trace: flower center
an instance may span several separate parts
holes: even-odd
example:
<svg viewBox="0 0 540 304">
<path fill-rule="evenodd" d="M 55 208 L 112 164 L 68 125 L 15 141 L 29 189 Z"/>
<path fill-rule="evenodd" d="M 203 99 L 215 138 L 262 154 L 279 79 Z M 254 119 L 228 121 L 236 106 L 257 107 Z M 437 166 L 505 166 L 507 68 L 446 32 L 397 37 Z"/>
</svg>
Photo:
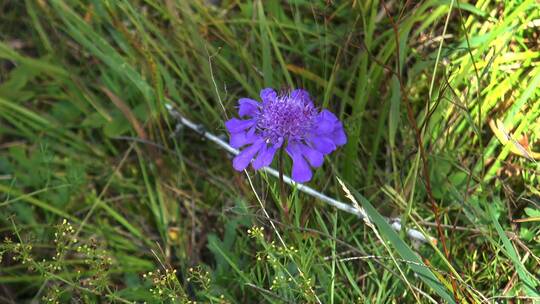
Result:
<svg viewBox="0 0 540 304">
<path fill-rule="evenodd" d="M 261 111 L 257 118 L 257 128 L 261 130 L 263 137 L 275 143 L 279 138 L 291 140 L 299 140 L 304 138 L 313 126 L 317 111 L 310 101 L 300 97 L 294 97 L 288 94 L 283 94 L 272 100 L 263 103 Z"/>
</svg>

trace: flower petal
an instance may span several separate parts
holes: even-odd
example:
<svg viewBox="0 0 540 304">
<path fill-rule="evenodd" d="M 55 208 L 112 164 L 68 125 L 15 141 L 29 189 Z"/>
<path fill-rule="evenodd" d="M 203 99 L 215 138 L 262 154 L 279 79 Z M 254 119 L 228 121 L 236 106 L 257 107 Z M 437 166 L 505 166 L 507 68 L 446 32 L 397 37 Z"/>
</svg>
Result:
<svg viewBox="0 0 540 304">
<path fill-rule="evenodd" d="M 240 171 L 244 170 L 249 164 L 258 151 L 260 150 L 264 143 L 264 140 L 261 138 L 253 143 L 253 144 L 242 151 L 233 159 L 233 166 L 235 170 Z"/>
<path fill-rule="evenodd" d="M 269 166 L 272 162 L 273 159 L 276 152 L 281 146 L 283 141 L 281 139 L 279 142 L 274 144 L 269 147 L 265 144 L 261 150 L 259 152 L 257 156 L 253 162 L 252 165 L 255 170 L 257 170 L 263 167 Z"/>
<path fill-rule="evenodd" d="M 335 130 L 336 124 L 340 122 L 339 121 L 337 117 L 331 112 L 325 109 L 323 109 L 319 114 L 316 119 L 316 133 L 319 134 L 326 134 L 330 133 Z"/>
<path fill-rule="evenodd" d="M 326 109 L 323 109 L 320 114 L 322 115 L 324 119 L 335 123 L 338 122 L 339 122 L 339 120 L 336 116 L 335 114 L 330 111 Z"/>
<path fill-rule="evenodd" d="M 332 135 L 331 136 L 334 142 L 337 146 L 341 146 L 347 143 L 347 137 L 342 124 L 340 121 L 337 126 L 332 133 Z"/>
<path fill-rule="evenodd" d="M 258 138 L 257 134 L 255 134 L 255 128 L 251 128 L 247 132 L 241 131 L 243 132 L 231 133 L 230 136 L 230 140 L 229 142 L 231 146 L 235 148 L 239 148 L 245 145 L 250 144 L 256 141 Z"/>
<path fill-rule="evenodd" d="M 333 140 L 325 136 L 312 136 L 311 141 L 315 148 L 317 150 L 324 154 L 328 154 L 332 152 L 336 149 L 336 145 Z"/>
<path fill-rule="evenodd" d="M 248 120 L 242 120 L 235 118 L 233 118 L 224 123 L 227 129 L 230 133 L 237 133 L 243 131 L 248 128 L 254 125 L 256 121 L 252 119 Z"/>
<path fill-rule="evenodd" d="M 238 102 L 238 108 L 239 108 L 238 112 L 240 117 L 247 116 L 253 116 L 257 114 L 258 113 L 260 104 L 256 101 L 252 99 L 246 98 L 240 98 Z"/>
<path fill-rule="evenodd" d="M 263 103 L 274 100 L 277 98 L 277 94 L 274 89 L 270 88 L 266 88 L 262 90 L 261 89 L 260 96 Z"/>
<path fill-rule="evenodd" d="M 291 98 L 294 99 L 299 99 L 303 101 L 305 103 L 312 103 L 309 93 L 305 90 L 301 89 L 294 89 L 290 94 Z"/>
<path fill-rule="evenodd" d="M 316 124 L 315 133 L 320 134 L 327 134 L 333 131 L 334 129 L 334 123 L 323 119 L 317 118 L 316 120 Z"/>
<path fill-rule="evenodd" d="M 319 167 L 323 164 L 324 158 L 322 153 L 304 144 L 300 144 L 299 143 L 301 152 L 303 155 L 308 161 L 311 166 L 315 168 Z"/>
<path fill-rule="evenodd" d="M 288 147 L 287 145 L 286 152 L 289 154 L 293 161 L 292 172 L 292 179 L 297 182 L 301 183 L 309 181 L 312 177 L 312 173 L 309 165 L 304 158 L 298 143 L 294 142 L 289 142 Z"/>
</svg>

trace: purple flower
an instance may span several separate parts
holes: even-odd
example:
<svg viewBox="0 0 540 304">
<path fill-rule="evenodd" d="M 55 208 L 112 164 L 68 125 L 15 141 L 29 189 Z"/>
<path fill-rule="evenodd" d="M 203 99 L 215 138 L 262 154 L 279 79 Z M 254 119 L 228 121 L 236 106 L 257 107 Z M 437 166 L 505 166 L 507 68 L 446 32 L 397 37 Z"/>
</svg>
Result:
<svg viewBox="0 0 540 304">
<path fill-rule="evenodd" d="M 330 153 L 348 141 L 342 124 L 334 114 L 327 110 L 318 111 L 311 100 L 308 92 L 300 89 L 278 94 L 272 88 L 265 88 L 260 93 L 262 102 L 242 97 L 238 102 L 238 114 L 242 119 L 233 118 L 225 123 L 226 127 L 230 134 L 230 146 L 237 148 L 243 148 L 233 161 L 233 166 L 237 171 L 242 171 L 251 163 L 255 170 L 270 165 L 277 150 L 286 145 L 285 151 L 293 160 L 292 179 L 298 182 L 308 182 L 312 177 L 311 167 L 320 167 L 323 162 L 323 156 Z"/>
</svg>

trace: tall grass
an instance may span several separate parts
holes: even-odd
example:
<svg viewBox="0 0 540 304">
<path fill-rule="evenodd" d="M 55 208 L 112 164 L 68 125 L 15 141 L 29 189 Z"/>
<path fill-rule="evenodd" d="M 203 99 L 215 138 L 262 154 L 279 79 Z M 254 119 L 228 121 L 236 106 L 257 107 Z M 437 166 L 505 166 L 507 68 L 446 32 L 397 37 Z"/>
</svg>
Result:
<svg viewBox="0 0 540 304">
<path fill-rule="evenodd" d="M 178 302 L 245 303 L 270 302 L 373 303 L 539 301 L 539 239 L 540 65 L 539 33 L 540 7 L 537 1 L 317 1 L 174 1 L 9 0 L 0 3 L 0 232 L 6 239 L 1 248 L 0 302 L 17 303 L 34 299 L 53 302 Z M 236 102 L 241 96 L 255 98 L 263 87 L 309 89 L 317 106 L 331 109 L 344 123 L 349 140 L 346 146 L 328 158 L 323 168 L 317 169 L 310 186 L 337 197 L 355 200 L 371 218 L 367 222 L 333 209 L 291 188 L 288 200 L 291 218 L 280 210 L 277 180 L 249 171 L 249 176 L 235 172 L 226 153 L 190 130 L 179 128 L 164 106 L 168 103 L 215 134 L 225 134 L 224 121 L 234 115 Z M 381 216 L 400 217 L 402 225 L 415 228 L 438 240 L 432 244 L 419 244 L 393 231 Z"/>
</svg>

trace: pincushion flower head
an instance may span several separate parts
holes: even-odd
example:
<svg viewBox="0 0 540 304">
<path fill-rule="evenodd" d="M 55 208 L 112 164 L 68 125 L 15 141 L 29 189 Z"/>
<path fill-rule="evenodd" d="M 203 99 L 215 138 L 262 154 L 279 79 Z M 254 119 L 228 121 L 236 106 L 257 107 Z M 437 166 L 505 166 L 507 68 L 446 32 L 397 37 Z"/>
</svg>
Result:
<svg viewBox="0 0 540 304">
<path fill-rule="evenodd" d="M 237 171 L 242 171 L 251 163 L 255 170 L 270 165 L 278 149 L 283 147 L 292 160 L 292 179 L 300 183 L 309 181 L 312 177 L 311 167 L 316 168 L 322 165 L 324 155 L 332 153 L 337 147 L 346 144 L 347 138 L 342 124 L 334 114 L 324 109 L 320 111 L 314 106 L 307 91 L 300 89 L 279 93 L 269 87 L 260 92 L 261 102 L 247 98 L 241 98 L 238 102 L 238 113 L 241 119 L 233 118 L 225 123 L 226 127 L 230 134 L 230 145 L 235 148 L 241 148 L 240 153 L 233 159 L 233 166 Z"/>
</svg>

